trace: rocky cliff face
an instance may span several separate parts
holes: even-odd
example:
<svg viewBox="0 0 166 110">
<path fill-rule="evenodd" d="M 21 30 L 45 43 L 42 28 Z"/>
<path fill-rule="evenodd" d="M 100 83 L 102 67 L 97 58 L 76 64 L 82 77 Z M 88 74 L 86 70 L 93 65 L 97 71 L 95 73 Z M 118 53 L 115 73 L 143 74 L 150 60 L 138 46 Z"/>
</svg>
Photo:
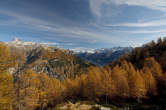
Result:
<svg viewBox="0 0 166 110">
<path fill-rule="evenodd" d="M 15 40 L 9 43 L 6 43 L 6 44 L 9 48 L 11 50 L 11 54 L 15 57 L 17 64 L 16 66 L 9 69 L 9 71 L 11 74 L 15 74 L 20 68 L 23 72 L 26 69 L 30 69 L 37 73 L 45 73 L 49 75 L 51 77 L 55 77 L 60 80 L 63 80 L 68 77 L 73 78 L 78 74 L 80 74 L 87 71 L 88 67 L 93 66 L 93 65 L 82 60 L 70 52 L 71 51 L 61 49 L 56 47 L 40 44 L 28 42 L 24 42 L 17 39 L 15 39 Z"/>
</svg>

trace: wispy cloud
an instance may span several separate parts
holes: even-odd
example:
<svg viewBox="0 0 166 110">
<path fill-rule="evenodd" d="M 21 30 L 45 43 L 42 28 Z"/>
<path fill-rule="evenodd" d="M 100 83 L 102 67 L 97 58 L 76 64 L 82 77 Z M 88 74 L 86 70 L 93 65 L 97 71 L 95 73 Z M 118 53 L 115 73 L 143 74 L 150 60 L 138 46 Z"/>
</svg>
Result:
<svg viewBox="0 0 166 110">
<path fill-rule="evenodd" d="M 28 16 L 22 15 L 9 11 L 2 11 L 1 9 L 0 13 L 6 14 L 8 16 L 13 17 L 15 22 L 10 22 L 10 25 L 15 25 L 24 26 L 24 27 L 33 29 L 46 32 L 51 32 L 55 34 L 53 35 L 59 34 L 67 37 L 71 37 L 79 39 L 83 39 L 88 41 L 92 43 L 96 41 L 96 39 L 102 41 L 106 40 L 108 39 L 108 35 L 106 35 L 100 32 L 96 32 L 92 30 L 88 29 L 90 28 L 79 27 L 71 26 L 73 27 L 67 26 L 66 27 L 55 23 L 50 22 L 36 18 Z M 5 23 L 8 24 L 8 22 Z"/>
<path fill-rule="evenodd" d="M 166 27 L 166 22 L 164 14 L 166 11 L 166 0 L 84 0 L 86 1 L 84 5 L 82 4 L 82 0 L 72 0 L 74 4 L 70 4 L 71 6 L 63 8 L 64 0 L 53 2 L 57 5 L 55 7 L 52 0 L 48 0 L 46 6 L 45 2 L 41 3 L 35 2 L 28 2 L 25 0 L 23 0 L 22 8 L 17 8 L 16 6 L 6 5 L 0 7 L 0 22 L 1 33 L 14 36 L 18 34 L 18 35 L 23 36 L 22 38 L 29 40 L 30 39 L 35 40 L 41 42 L 46 42 L 46 44 L 52 42 L 56 42 L 66 48 L 79 47 L 87 48 L 105 47 L 121 45 L 135 45 L 139 43 L 144 41 L 148 41 L 151 37 L 147 40 L 143 40 L 149 36 L 154 35 L 158 35 L 162 34 L 166 32 L 165 25 Z M 21 10 L 24 6 L 29 7 L 25 10 Z M 77 8 L 77 4 L 78 2 L 78 7 L 83 6 L 82 8 Z M 69 7 L 73 7 L 71 11 Z M 80 9 L 80 11 L 76 10 Z"/>
<path fill-rule="evenodd" d="M 76 48 L 72 48 L 71 50 L 77 53 L 84 52 L 82 53 L 86 52 L 90 53 L 94 53 L 94 50 L 96 49 L 82 47 L 78 47 Z"/>
<path fill-rule="evenodd" d="M 59 45 L 59 43 L 53 42 L 44 42 L 39 44 L 48 45 Z"/>
<path fill-rule="evenodd" d="M 118 32 L 128 34 L 152 34 L 161 33 L 165 33 L 166 31 L 166 29 L 159 29 L 153 30 L 155 29 L 151 30 L 143 29 L 145 30 L 136 30 L 128 31 L 130 30 L 125 31 L 121 30 L 115 30 L 115 32 Z"/>
<path fill-rule="evenodd" d="M 153 10 L 157 10 L 161 11 L 166 12 L 166 1 L 164 0 L 89 0 L 90 6 L 92 13 L 93 13 L 97 16 L 101 16 L 102 15 L 101 10 L 102 5 L 104 4 L 111 5 L 111 4 L 120 5 L 136 6 L 140 6 L 148 8 Z"/>
<path fill-rule="evenodd" d="M 117 23 L 106 25 L 109 26 L 115 26 L 128 27 L 151 27 L 162 26 L 166 26 L 166 20 L 156 20 L 154 21 L 140 22 L 131 22 L 121 23 Z"/>
</svg>

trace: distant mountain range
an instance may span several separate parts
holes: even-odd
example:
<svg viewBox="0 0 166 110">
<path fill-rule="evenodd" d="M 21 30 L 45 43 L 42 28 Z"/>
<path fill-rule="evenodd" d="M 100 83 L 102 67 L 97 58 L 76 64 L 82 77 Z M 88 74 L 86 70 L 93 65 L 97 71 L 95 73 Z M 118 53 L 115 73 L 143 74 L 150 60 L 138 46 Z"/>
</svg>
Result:
<svg viewBox="0 0 166 110">
<path fill-rule="evenodd" d="M 75 52 L 77 56 L 78 56 L 87 61 L 98 66 L 103 66 L 109 64 L 116 59 L 120 58 L 118 57 L 126 53 L 130 53 L 133 49 L 133 47 L 115 47 L 111 48 L 105 48 L 92 50 L 88 50 L 77 52 L 79 51 Z"/>
<path fill-rule="evenodd" d="M 107 48 L 86 50 L 77 51 L 69 50 L 65 50 L 53 45 L 46 44 L 33 42 L 27 42 L 20 40 L 16 37 L 13 41 L 4 43 L 10 48 L 11 54 L 15 55 L 17 58 L 18 63 L 21 64 L 22 69 L 30 69 L 37 73 L 42 73 L 42 72 L 46 73 L 50 76 L 52 77 L 56 77 L 61 80 L 65 79 L 67 77 L 74 77 L 77 73 L 79 74 L 84 71 L 89 67 L 97 65 L 98 66 L 103 66 L 109 64 L 114 60 L 118 58 L 119 56 L 130 52 L 134 48 L 130 47 L 116 47 L 108 49 Z M 16 73 L 19 67 L 13 67 L 15 68 L 10 68 L 10 73 Z"/>
</svg>

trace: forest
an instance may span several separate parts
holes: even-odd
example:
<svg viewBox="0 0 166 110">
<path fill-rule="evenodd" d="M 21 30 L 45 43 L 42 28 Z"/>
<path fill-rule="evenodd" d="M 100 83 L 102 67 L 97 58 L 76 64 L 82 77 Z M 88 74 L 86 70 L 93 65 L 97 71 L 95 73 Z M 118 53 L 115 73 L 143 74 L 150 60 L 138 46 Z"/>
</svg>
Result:
<svg viewBox="0 0 166 110">
<path fill-rule="evenodd" d="M 97 103 L 101 103 L 112 104 L 120 106 L 130 103 L 136 103 L 141 104 L 145 103 L 150 104 L 156 104 L 160 105 L 161 109 L 165 108 L 166 102 L 166 63 L 166 38 L 159 38 L 157 42 L 153 41 L 141 47 L 135 48 L 131 53 L 123 55 L 117 60 L 103 67 L 93 66 L 89 67 L 88 70 L 84 71 L 79 74 L 67 76 L 64 80 L 59 80 L 55 77 L 51 77 L 44 73 L 39 74 L 30 69 L 18 69 L 15 74 L 11 74 L 8 72 L 9 68 L 17 65 L 18 66 L 20 62 L 17 56 L 11 53 L 7 46 L 0 42 L 0 110 L 52 110 L 57 104 L 65 102 L 71 100 L 84 100 L 93 101 Z M 51 54 L 44 54 L 50 58 L 55 58 L 55 56 Z"/>
</svg>

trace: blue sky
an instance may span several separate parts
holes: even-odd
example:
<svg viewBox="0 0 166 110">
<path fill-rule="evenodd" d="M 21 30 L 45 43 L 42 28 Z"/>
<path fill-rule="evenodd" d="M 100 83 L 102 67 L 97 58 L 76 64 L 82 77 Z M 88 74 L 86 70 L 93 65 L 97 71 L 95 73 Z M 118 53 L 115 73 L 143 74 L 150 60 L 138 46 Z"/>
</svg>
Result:
<svg viewBox="0 0 166 110">
<path fill-rule="evenodd" d="M 166 34 L 166 0 L 0 0 L 0 41 L 11 41 L 15 36 L 22 40 L 46 43 L 55 43 L 63 48 L 71 48 L 69 49 L 78 48 L 108 48 L 116 46 L 139 46 L 152 40 L 155 40 L 160 37 L 164 37 Z"/>
</svg>

